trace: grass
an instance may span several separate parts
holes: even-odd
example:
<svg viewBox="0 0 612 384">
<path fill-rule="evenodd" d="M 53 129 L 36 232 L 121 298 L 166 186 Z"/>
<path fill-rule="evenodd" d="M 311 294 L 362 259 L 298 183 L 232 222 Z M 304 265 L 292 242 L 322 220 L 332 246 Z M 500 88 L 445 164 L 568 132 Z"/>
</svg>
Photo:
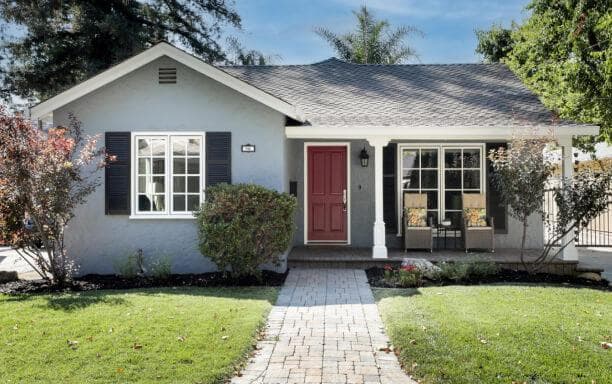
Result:
<svg viewBox="0 0 612 384">
<path fill-rule="evenodd" d="M 386 328 L 393 345 L 400 350 L 400 360 L 406 370 L 425 383 L 609 383 L 612 358 L 612 350 L 603 349 L 600 342 L 612 340 L 612 294 L 605 291 L 555 286 L 502 285 L 483 286 L 453 286 L 412 289 L 376 289 L 375 293 Z"/>
<path fill-rule="evenodd" d="M 230 376 L 252 347 L 258 330 L 264 323 L 267 314 L 276 298 L 277 288 L 199 288 L 149 289 L 122 291 L 105 291 L 51 295 L 0 296 L 0 375 L 2 383 L 151 383 L 218 383 Z"/>
</svg>

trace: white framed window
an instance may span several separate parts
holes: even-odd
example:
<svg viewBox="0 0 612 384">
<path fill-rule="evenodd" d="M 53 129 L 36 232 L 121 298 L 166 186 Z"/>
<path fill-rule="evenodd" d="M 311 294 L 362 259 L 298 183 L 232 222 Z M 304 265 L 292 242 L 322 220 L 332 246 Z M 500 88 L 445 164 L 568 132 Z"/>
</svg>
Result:
<svg viewBox="0 0 612 384">
<path fill-rule="evenodd" d="M 132 185 L 132 214 L 129 218 L 193 218 L 193 213 L 200 205 L 203 200 L 204 176 L 204 143 L 205 137 L 204 133 L 184 132 L 155 132 L 151 133 L 133 132 L 132 137 L 133 152 L 132 159 L 133 180 Z"/>
<path fill-rule="evenodd" d="M 484 144 L 477 143 L 435 144 L 398 144 L 398 235 L 401 235 L 404 193 L 426 193 L 428 198 L 427 215 L 436 224 L 445 219 L 449 219 L 456 225 L 460 224 L 463 193 L 485 193 L 484 173 Z"/>
</svg>

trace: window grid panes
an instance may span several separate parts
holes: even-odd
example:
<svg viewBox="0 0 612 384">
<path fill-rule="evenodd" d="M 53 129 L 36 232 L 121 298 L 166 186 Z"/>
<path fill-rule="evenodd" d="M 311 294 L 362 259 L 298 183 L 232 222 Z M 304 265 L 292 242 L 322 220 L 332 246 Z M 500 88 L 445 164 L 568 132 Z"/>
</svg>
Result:
<svg viewBox="0 0 612 384">
<path fill-rule="evenodd" d="M 134 163 L 135 170 L 134 174 L 135 180 L 134 212 L 139 215 L 189 215 L 200 206 L 203 186 L 202 172 L 203 164 L 203 135 L 175 135 L 161 134 L 148 136 L 134 136 L 135 150 Z"/>
<path fill-rule="evenodd" d="M 461 223 L 462 209 L 462 193 L 481 193 L 481 178 L 482 174 L 481 163 L 481 148 L 459 147 L 456 148 L 444 148 L 444 217 L 451 220 L 452 224 L 458 227 Z"/>
<path fill-rule="evenodd" d="M 149 212 L 164 212 L 166 205 L 166 150 L 167 142 L 165 137 L 150 137 L 148 138 L 138 138 L 137 143 L 137 210 L 142 213 Z"/>
<path fill-rule="evenodd" d="M 435 224 L 438 220 L 438 212 L 439 172 L 438 148 L 424 148 L 404 148 L 401 153 L 402 157 L 401 170 L 402 168 L 402 197 L 400 205 L 403 213 L 403 195 L 409 193 L 424 193 L 428 195 L 427 204 L 428 220 L 431 219 Z"/>
<path fill-rule="evenodd" d="M 400 220 L 403 214 L 403 207 L 404 193 L 426 193 L 428 197 L 428 217 L 433 219 L 434 225 L 444 218 L 450 219 L 454 225 L 460 225 L 462 210 L 462 193 L 482 193 L 482 147 L 478 145 L 470 146 L 449 146 L 441 145 L 417 147 L 410 146 L 400 147 L 400 204 L 401 210 L 399 216 Z"/>
<path fill-rule="evenodd" d="M 185 137 L 172 137 L 172 212 L 180 213 L 193 212 L 200 206 L 201 186 L 200 168 L 201 166 L 201 139 L 197 137 Z"/>
</svg>

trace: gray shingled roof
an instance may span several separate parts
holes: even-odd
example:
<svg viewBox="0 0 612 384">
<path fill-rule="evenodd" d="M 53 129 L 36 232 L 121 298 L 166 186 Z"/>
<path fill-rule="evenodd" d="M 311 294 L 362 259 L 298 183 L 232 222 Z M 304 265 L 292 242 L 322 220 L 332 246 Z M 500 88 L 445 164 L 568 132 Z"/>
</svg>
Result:
<svg viewBox="0 0 612 384">
<path fill-rule="evenodd" d="M 501 64 L 390 65 L 364 65 L 347 63 L 334 58 L 310 65 L 221 67 L 223 70 L 299 108 L 311 125 L 361 125 L 440 126 L 528 126 L 552 124 L 552 114 L 542 104 L 506 66 Z M 566 126 L 570 122 L 555 122 Z"/>
</svg>

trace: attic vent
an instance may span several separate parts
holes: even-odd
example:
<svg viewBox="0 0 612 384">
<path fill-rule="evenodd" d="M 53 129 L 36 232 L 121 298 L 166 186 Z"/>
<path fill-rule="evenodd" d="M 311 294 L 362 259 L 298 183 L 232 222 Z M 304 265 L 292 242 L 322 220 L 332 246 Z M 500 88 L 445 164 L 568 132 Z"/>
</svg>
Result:
<svg viewBox="0 0 612 384">
<path fill-rule="evenodd" d="M 177 80 L 177 72 L 176 68 L 164 67 L 160 67 L 159 70 L 159 74 L 158 78 L 159 80 L 159 84 L 176 84 Z"/>
</svg>

